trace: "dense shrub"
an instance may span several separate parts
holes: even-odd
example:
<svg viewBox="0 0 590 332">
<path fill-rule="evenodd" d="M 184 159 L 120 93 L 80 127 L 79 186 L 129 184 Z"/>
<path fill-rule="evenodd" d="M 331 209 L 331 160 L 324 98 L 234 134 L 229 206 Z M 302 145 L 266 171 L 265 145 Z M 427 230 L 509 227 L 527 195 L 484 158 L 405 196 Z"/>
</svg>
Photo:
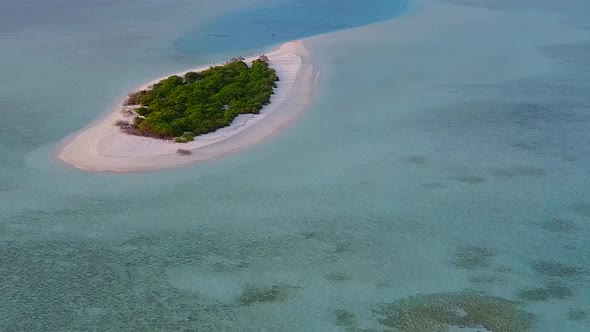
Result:
<svg viewBox="0 0 590 332">
<path fill-rule="evenodd" d="M 129 93 L 128 97 L 124 103 L 125 106 L 133 105 L 137 105 L 140 104 L 141 97 L 145 94 L 147 90 L 142 90 L 144 91 L 139 91 L 131 93 Z"/>
<path fill-rule="evenodd" d="M 149 109 L 146 107 L 138 107 L 135 111 L 138 115 L 145 116 L 147 116 L 149 113 Z"/>
<path fill-rule="evenodd" d="M 192 83 L 193 83 L 201 79 L 202 79 L 203 76 L 199 73 L 195 72 L 189 72 L 185 74 L 184 78 L 185 82 Z"/>
<path fill-rule="evenodd" d="M 194 137 L 192 133 L 190 132 L 185 132 L 182 136 L 178 137 L 175 137 L 174 140 L 177 143 L 187 143 L 194 140 Z"/>
<path fill-rule="evenodd" d="M 229 125 L 239 114 L 252 113 L 259 113 L 262 107 L 269 103 L 278 79 L 276 72 L 261 60 L 254 60 L 251 67 L 242 61 L 231 62 L 222 66 L 212 67 L 199 73 L 191 72 L 185 74 L 183 78 L 178 76 L 171 76 L 153 85 L 151 89 L 140 91 L 130 94 L 126 102 L 127 105 L 141 105 L 136 111 L 138 115 L 134 120 L 134 126 L 138 135 L 162 138 L 175 138 L 175 141 L 191 141 L 193 136 L 207 133 Z"/>
</svg>

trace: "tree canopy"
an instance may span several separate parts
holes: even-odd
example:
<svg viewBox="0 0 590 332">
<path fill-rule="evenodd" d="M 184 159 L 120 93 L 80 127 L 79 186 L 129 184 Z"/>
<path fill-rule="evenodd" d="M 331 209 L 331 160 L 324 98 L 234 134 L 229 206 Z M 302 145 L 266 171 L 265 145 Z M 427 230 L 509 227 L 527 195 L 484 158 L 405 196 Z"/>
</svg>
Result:
<svg viewBox="0 0 590 332">
<path fill-rule="evenodd" d="M 234 61 L 221 66 L 213 67 L 198 73 L 194 72 L 185 73 L 184 77 L 172 76 L 158 82 L 149 89 L 136 92 L 130 95 L 126 102 L 127 105 L 139 105 L 132 127 L 132 132 L 138 135 L 162 138 L 171 138 L 176 137 L 176 141 L 181 142 L 191 140 L 195 136 L 211 132 L 228 125 L 240 114 L 251 113 L 258 114 L 264 105 L 268 104 L 279 79 L 274 69 L 270 68 L 266 62 L 259 59 L 253 61 L 250 67 L 244 61 Z"/>
</svg>

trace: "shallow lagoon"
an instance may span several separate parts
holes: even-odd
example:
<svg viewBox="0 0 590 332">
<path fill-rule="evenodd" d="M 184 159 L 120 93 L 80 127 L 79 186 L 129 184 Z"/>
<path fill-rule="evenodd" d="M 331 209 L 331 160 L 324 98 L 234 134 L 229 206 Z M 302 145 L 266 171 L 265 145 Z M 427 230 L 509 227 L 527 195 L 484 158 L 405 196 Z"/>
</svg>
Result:
<svg viewBox="0 0 590 332">
<path fill-rule="evenodd" d="M 584 3 L 573 2 L 557 11 L 549 0 L 531 10 L 530 2 L 461 1 L 446 3 L 414 2 L 416 8 L 406 16 L 365 28 L 320 36 L 309 40 L 323 69 L 320 89 L 311 112 L 274 140 L 217 162 L 167 172 L 130 175 L 89 174 L 64 167 L 51 159 L 51 150 L 62 136 L 88 123 L 129 88 L 153 77 L 214 59 L 215 55 L 187 53 L 175 48 L 196 27 L 189 25 L 163 32 L 156 27 L 189 14 L 189 3 L 183 13 L 171 12 L 146 31 L 137 28 L 132 48 L 115 33 L 134 26 L 119 6 L 108 22 L 111 30 L 96 32 L 104 17 L 69 23 L 85 27 L 84 33 L 53 25 L 42 33 L 32 27 L 3 34 L 1 42 L 0 108 L 7 119 L 0 124 L 0 227 L 2 254 L 0 261 L 2 329 L 11 330 L 121 330 L 174 330 L 182 327 L 234 331 L 351 331 L 397 325 L 389 320 L 403 310 L 414 328 L 459 322 L 497 327 L 496 311 L 521 323 L 533 322 L 533 331 L 587 331 L 589 322 L 589 192 L 589 121 L 590 49 Z M 471 312 L 474 304 L 495 310 L 474 320 L 461 319 L 461 312 Z M 30 79 L 59 74 L 54 85 Z M 212 24 L 217 14 L 203 15 L 202 24 Z M 228 1 L 218 8 L 220 14 L 236 5 Z M 440 320 L 449 310 L 457 315 L 452 321 Z M 158 5 L 146 2 L 143 11 Z M 432 315 L 418 314 L 426 307 Z"/>
</svg>

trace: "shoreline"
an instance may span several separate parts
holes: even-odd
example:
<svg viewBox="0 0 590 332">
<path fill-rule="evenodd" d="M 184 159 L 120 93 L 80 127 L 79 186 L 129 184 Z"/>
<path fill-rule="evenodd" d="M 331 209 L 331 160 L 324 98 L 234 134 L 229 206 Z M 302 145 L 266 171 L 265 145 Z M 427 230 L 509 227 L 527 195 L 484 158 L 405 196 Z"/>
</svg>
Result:
<svg viewBox="0 0 590 332">
<path fill-rule="evenodd" d="M 266 55 L 269 59 L 269 66 L 275 69 L 280 79 L 269 104 L 263 107 L 259 114 L 241 114 L 228 126 L 207 134 L 196 136 L 194 141 L 187 143 L 177 143 L 165 140 L 126 134 L 113 124 L 118 120 L 132 120 L 133 116 L 123 115 L 125 98 L 119 102 L 112 112 L 106 114 L 79 131 L 65 139 L 56 150 L 56 158 L 65 163 L 85 171 L 127 173 L 153 171 L 186 166 L 190 164 L 214 160 L 238 152 L 272 137 L 285 128 L 309 108 L 312 97 L 317 87 L 320 72 L 314 67 L 308 47 L 302 41 L 292 41 L 284 44 Z M 144 90 L 163 79 L 173 75 L 181 76 L 190 71 L 202 71 L 212 66 L 209 65 L 170 75 L 145 83 L 134 91 Z M 190 155 L 178 156 L 177 149 L 186 149 L 191 151 Z M 244 61 L 248 63 L 259 57 L 251 57 Z"/>
</svg>

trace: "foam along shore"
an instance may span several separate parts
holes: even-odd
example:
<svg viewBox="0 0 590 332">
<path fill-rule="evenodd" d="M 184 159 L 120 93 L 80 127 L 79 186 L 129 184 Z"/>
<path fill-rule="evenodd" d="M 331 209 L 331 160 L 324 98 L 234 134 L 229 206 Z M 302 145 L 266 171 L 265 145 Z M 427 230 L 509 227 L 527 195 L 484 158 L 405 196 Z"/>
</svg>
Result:
<svg viewBox="0 0 590 332">
<path fill-rule="evenodd" d="M 57 150 L 57 158 L 82 170 L 105 172 L 134 172 L 151 171 L 177 167 L 197 162 L 212 160 L 244 149 L 272 136 L 284 128 L 308 109 L 312 96 L 316 89 L 319 73 L 313 66 L 309 50 L 303 42 L 295 41 L 281 45 L 277 50 L 266 54 L 271 68 L 275 69 L 280 79 L 269 104 L 263 107 L 259 114 L 241 114 L 228 126 L 213 132 L 195 137 L 194 141 L 187 143 L 176 143 L 170 141 L 126 134 L 113 124 L 119 120 L 132 121 L 134 115 L 125 112 L 124 99 L 120 102 L 118 107 L 109 115 L 77 133 L 70 138 Z M 136 90 L 145 90 L 155 83 L 171 75 L 146 83 Z M 181 76 L 190 71 L 203 71 L 211 66 L 206 66 L 175 74 Z M 178 149 L 190 150 L 190 155 L 179 155 Z M 244 61 L 249 64 L 259 57 L 252 57 Z"/>
</svg>

